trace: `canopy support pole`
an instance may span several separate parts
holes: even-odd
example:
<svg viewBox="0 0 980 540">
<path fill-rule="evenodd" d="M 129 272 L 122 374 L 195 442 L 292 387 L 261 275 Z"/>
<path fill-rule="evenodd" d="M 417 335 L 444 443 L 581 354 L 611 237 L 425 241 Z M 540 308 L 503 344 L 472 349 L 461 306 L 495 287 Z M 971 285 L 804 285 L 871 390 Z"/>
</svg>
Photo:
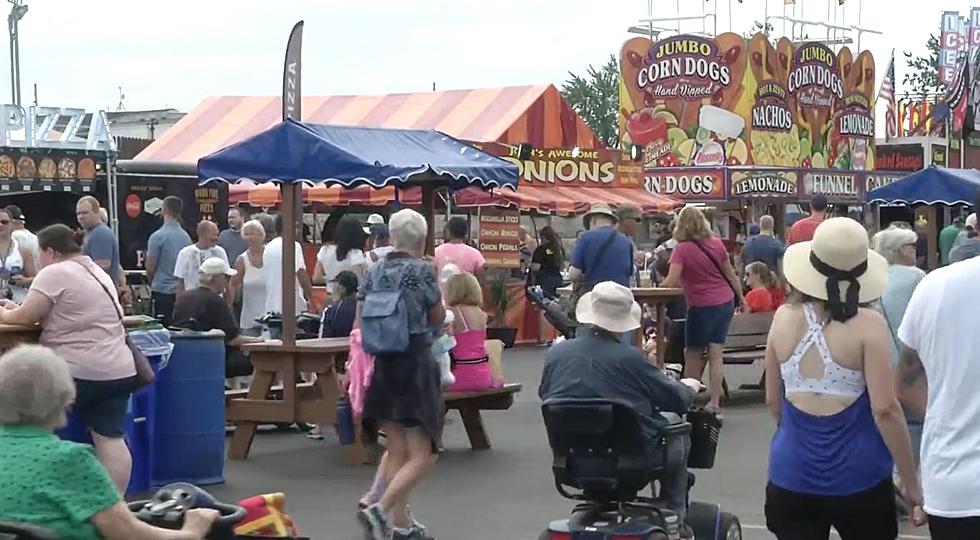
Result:
<svg viewBox="0 0 980 540">
<path fill-rule="evenodd" d="M 423 214 L 426 220 L 428 229 L 425 250 L 425 255 L 434 255 L 435 213 L 435 186 L 431 183 L 423 183 L 421 187 L 421 199 Z"/>
<path fill-rule="evenodd" d="M 301 197 L 301 184 L 284 182 L 281 186 L 282 196 L 282 214 L 283 228 L 281 232 L 282 238 L 282 273 L 281 277 L 282 297 L 282 341 L 285 347 L 295 346 L 296 336 L 296 308 L 295 304 L 296 290 L 296 270 L 295 249 L 297 214 L 297 199 Z"/>
</svg>

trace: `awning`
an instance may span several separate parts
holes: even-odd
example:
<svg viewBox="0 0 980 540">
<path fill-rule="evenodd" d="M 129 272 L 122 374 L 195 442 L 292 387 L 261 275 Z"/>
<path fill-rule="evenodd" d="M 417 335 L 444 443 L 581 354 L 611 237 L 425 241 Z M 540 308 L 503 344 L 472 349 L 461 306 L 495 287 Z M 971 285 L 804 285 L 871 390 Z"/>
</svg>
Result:
<svg viewBox="0 0 980 540">
<path fill-rule="evenodd" d="M 302 99 L 303 120 L 310 123 L 409 129 L 433 129 L 465 141 L 512 144 L 529 143 L 535 147 L 602 148 L 602 144 L 552 84 L 497 88 L 367 96 L 307 96 Z M 270 128 L 281 121 L 281 96 L 218 96 L 207 98 L 136 156 L 136 160 L 195 162 L 202 157 Z"/>
<path fill-rule="evenodd" d="M 247 179 L 256 183 L 275 182 L 340 185 L 348 188 L 363 185 L 379 188 L 393 185 L 410 186 L 422 181 L 440 180 L 456 190 L 475 185 L 490 188 L 517 188 L 517 166 L 484 152 L 437 131 L 357 127 L 311 124 L 287 120 L 267 130 L 198 160 L 198 176 L 203 181 L 219 180 L 231 183 Z"/>
<path fill-rule="evenodd" d="M 489 192 L 477 189 L 465 189 L 455 193 L 455 202 L 460 207 L 489 206 L 514 207 L 523 210 L 534 210 L 548 213 L 571 214 L 581 214 L 587 212 L 593 204 L 606 203 L 614 208 L 627 203 L 637 205 L 644 214 L 663 213 L 671 212 L 684 206 L 683 202 L 664 196 L 651 193 L 640 187 L 631 188 L 625 187 L 583 188 L 563 186 L 553 186 L 543 187 L 523 185 L 515 191 L 496 190 Z"/>
<path fill-rule="evenodd" d="M 917 204 L 944 204 L 949 205 L 972 204 L 980 191 L 980 171 L 973 169 L 953 169 L 931 166 L 887 185 L 868 191 L 867 202 Z"/>
</svg>

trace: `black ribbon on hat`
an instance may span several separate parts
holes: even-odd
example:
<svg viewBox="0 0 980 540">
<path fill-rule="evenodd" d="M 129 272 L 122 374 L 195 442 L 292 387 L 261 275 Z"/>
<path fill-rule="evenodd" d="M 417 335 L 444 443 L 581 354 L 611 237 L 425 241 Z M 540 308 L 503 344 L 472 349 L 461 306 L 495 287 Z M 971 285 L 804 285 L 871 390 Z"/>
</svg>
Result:
<svg viewBox="0 0 980 540">
<path fill-rule="evenodd" d="M 842 270 L 829 265 L 821 260 L 812 250 L 810 256 L 810 261 L 814 269 L 827 278 L 826 287 L 830 312 L 833 320 L 844 322 L 856 315 L 859 307 L 859 300 L 860 284 L 858 280 L 868 269 L 868 260 L 849 270 Z M 840 297 L 840 281 L 845 281 L 850 283 L 843 303 Z"/>
</svg>

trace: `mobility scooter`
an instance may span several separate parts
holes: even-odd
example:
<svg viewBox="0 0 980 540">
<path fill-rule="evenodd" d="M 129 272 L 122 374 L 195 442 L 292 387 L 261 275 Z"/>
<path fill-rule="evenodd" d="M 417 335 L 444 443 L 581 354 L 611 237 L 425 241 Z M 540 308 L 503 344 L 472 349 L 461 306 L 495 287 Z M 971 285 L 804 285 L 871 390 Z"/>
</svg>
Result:
<svg viewBox="0 0 980 540">
<path fill-rule="evenodd" d="M 543 402 L 542 411 L 550 446 L 553 452 L 553 470 L 557 491 L 566 498 L 578 501 L 569 518 L 552 521 L 538 540 L 675 540 L 681 538 L 682 523 L 660 498 L 639 496 L 640 491 L 660 480 L 667 454 L 668 439 L 685 436 L 691 432 L 691 423 L 683 422 L 666 425 L 657 448 L 663 450 L 662 460 L 655 464 L 648 455 L 638 416 L 628 403 L 612 400 L 585 400 L 554 399 Z M 689 502 L 686 522 L 697 540 L 741 540 L 741 527 L 737 517 L 722 510 L 716 503 Z M 699 424 L 698 431 L 692 438 L 690 468 L 710 468 L 713 464 L 713 452 L 717 442 L 718 426 L 707 413 L 697 411 L 688 414 L 688 420 Z M 688 489 L 694 485 L 694 475 L 689 473 Z"/>
</svg>

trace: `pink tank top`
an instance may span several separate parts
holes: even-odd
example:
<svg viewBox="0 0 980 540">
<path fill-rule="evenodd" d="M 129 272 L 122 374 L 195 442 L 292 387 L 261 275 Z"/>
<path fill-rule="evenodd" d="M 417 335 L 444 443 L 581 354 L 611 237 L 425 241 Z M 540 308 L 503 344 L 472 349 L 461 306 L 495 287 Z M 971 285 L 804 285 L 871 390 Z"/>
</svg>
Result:
<svg viewBox="0 0 980 540">
<path fill-rule="evenodd" d="M 457 344 L 453 351 L 453 355 L 455 359 L 465 361 L 486 358 L 487 354 L 485 346 L 486 336 L 486 329 L 476 330 L 470 329 L 466 320 L 461 310 L 454 309 L 455 314 L 459 319 L 464 327 L 464 331 L 454 334 Z"/>
</svg>

